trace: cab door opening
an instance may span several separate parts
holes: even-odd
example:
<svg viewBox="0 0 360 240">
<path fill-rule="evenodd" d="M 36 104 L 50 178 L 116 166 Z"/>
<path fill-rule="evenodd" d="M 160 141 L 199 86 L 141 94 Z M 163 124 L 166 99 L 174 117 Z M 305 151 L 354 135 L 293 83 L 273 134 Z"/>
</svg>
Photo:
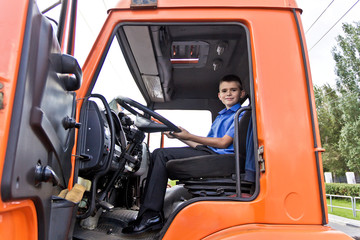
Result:
<svg viewBox="0 0 360 240">
<path fill-rule="evenodd" d="M 116 28 L 111 46 L 106 49 L 114 49 L 113 44 L 119 44 L 133 78 L 149 109 L 167 110 L 207 110 L 212 112 L 212 120 L 223 107 L 217 97 L 219 80 L 223 76 L 231 73 L 240 77 L 247 96 L 241 103 L 250 104 L 251 89 L 250 44 L 247 28 L 241 23 L 156 23 L 152 24 L 122 23 Z M 112 53 L 104 53 L 103 66 L 99 65 L 98 74 L 94 78 L 94 87 L 101 95 L 106 95 L 112 109 L 112 120 L 115 126 L 122 126 L 128 144 L 138 142 L 132 152 L 114 154 L 109 163 L 111 167 L 99 180 L 98 186 L 86 195 L 82 210 L 85 217 L 80 224 L 83 228 L 94 228 L 94 225 L 88 226 L 87 218 L 96 213 L 97 221 L 96 229 L 102 229 L 110 219 L 118 225 L 112 234 L 119 234 L 129 221 L 136 217 L 143 191 L 147 169 L 139 174 L 138 169 L 146 168 L 151 154 L 145 144 L 140 142 L 146 138 L 135 138 L 140 134 L 150 134 L 162 130 L 156 130 L 156 126 L 143 127 L 137 118 L 132 118 L 128 113 L 138 114 L 147 119 L 149 115 L 146 109 L 142 109 L 130 102 L 131 108 L 121 103 L 127 98 L 117 97 L 114 88 L 122 92 L 122 79 L 103 79 L 107 74 L 102 73 L 110 61 L 113 66 L 116 62 L 106 58 Z M 182 183 L 169 190 L 165 198 L 164 213 L 169 225 L 178 212 L 189 204 L 199 201 L 250 201 L 255 198 L 255 192 L 258 187 L 255 182 L 255 162 L 253 166 L 253 177 L 250 183 L 236 178 L 245 173 L 245 159 L 237 166 L 235 155 L 225 156 L 230 164 L 226 167 L 231 171 L 224 176 L 220 174 L 219 178 L 206 181 L 206 184 L 190 183 L 195 180 L 189 179 L 186 189 Z M 98 162 L 91 168 L 82 166 L 91 162 L 83 158 L 78 158 L 79 176 L 92 181 L 97 168 L 106 163 L 107 153 L 103 154 L 103 145 L 89 151 L 98 153 L 91 156 L 102 156 L 92 160 Z M 97 141 L 97 138 L 83 128 L 78 144 L 83 150 L 78 149 L 77 155 L 84 156 L 87 148 L 95 144 L 85 145 L 85 141 Z M 246 110 L 247 122 L 241 135 L 244 148 L 249 120 L 255 109 L 250 107 Z M 98 110 L 90 112 L 98 116 L 108 112 L 101 104 L 90 104 Z M 78 228 L 75 235 L 79 239 L 88 234 L 86 230 Z M 222 160 L 215 156 L 214 168 L 223 168 Z M 121 146 L 120 140 L 115 140 L 115 149 L 129 149 L 129 146 Z M 83 105 L 82 114 L 89 116 L 89 112 L 88 103 Z M 107 133 L 106 125 L 101 124 L 97 131 Z M 90 124 L 92 120 L 88 117 L 82 120 L 84 125 Z M 115 127 L 117 139 L 122 129 Z M 206 175 L 199 175 L 204 183 Z M 237 188 L 247 193 L 237 193 Z M 84 102 L 93 102 L 92 97 Z M 112 84 L 101 85 L 102 81 Z M 106 208 L 111 205 L 111 212 Z M 103 209 L 108 212 L 98 213 Z M 106 118 L 98 117 L 106 122 Z M 130 163 L 134 168 L 129 169 Z M 194 191 L 190 189 L 200 187 Z M 135 111 L 131 110 L 135 106 Z"/>
</svg>

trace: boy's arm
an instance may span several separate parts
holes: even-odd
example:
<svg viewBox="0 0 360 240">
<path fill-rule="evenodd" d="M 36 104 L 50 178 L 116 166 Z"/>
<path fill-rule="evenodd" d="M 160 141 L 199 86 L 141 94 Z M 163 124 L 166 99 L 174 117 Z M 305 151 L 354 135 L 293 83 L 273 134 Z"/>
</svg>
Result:
<svg viewBox="0 0 360 240">
<path fill-rule="evenodd" d="M 205 137 L 198 136 L 190 133 L 186 130 L 180 127 L 179 127 L 182 131 L 178 133 L 173 133 L 174 136 L 179 139 L 183 141 L 189 141 L 197 143 L 197 145 L 201 144 L 217 148 L 226 148 L 232 144 L 233 140 L 233 138 L 227 135 L 221 138 Z"/>
<path fill-rule="evenodd" d="M 188 140 L 180 139 L 182 138 L 177 138 L 174 133 L 166 132 L 163 133 L 168 137 L 168 138 L 173 139 L 175 138 L 186 144 L 190 147 L 196 148 L 195 147 L 202 144 L 200 144 L 200 143 Z"/>
<path fill-rule="evenodd" d="M 180 141 L 186 144 L 190 147 L 194 148 L 199 145 L 202 145 L 200 143 L 188 140 L 179 139 Z"/>
</svg>

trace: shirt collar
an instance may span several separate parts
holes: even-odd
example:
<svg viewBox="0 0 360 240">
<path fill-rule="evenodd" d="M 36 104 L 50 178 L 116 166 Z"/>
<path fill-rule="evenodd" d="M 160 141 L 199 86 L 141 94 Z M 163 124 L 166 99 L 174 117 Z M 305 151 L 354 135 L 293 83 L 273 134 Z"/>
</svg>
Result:
<svg viewBox="0 0 360 240">
<path fill-rule="evenodd" d="M 240 107 L 241 109 L 241 107 L 240 103 L 238 103 L 236 104 L 230 108 L 228 109 L 225 108 L 218 113 L 219 114 L 223 114 L 228 111 L 236 112 Z"/>
</svg>

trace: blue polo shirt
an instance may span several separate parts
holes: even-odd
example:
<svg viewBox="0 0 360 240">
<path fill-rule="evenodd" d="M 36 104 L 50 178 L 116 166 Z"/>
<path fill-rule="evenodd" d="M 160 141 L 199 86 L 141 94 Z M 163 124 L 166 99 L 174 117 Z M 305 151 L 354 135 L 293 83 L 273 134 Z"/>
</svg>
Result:
<svg viewBox="0 0 360 240">
<path fill-rule="evenodd" d="M 234 138 L 234 117 L 236 113 L 237 110 L 241 108 L 240 102 L 228 109 L 224 109 L 217 114 L 219 114 L 216 118 L 212 124 L 210 131 L 207 136 L 208 137 L 221 138 L 226 135 L 230 136 L 230 137 Z M 233 154 L 234 152 L 234 148 L 232 143 L 228 148 L 224 149 L 219 148 L 209 147 L 210 149 L 219 154 Z M 243 114 L 245 112 L 241 113 L 239 119 Z"/>
</svg>

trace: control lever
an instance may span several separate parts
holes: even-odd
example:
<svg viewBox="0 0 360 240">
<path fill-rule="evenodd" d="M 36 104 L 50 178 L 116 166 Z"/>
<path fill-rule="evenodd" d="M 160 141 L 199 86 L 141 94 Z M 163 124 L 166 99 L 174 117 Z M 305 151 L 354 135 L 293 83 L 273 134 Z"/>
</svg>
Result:
<svg viewBox="0 0 360 240">
<path fill-rule="evenodd" d="M 125 153 L 124 157 L 126 160 L 126 162 L 125 169 L 130 172 L 135 172 L 135 169 L 137 165 L 138 161 L 137 157 L 134 157 L 130 155 L 127 153 Z"/>
<path fill-rule="evenodd" d="M 61 185 L 60 182 L 59 178 L 53 169 L 49 166 L 44 166 L 44 168 L 41 164 L 37 164 L 35 168 L 35 184 L 36 186 L 40 184 L 42 182 L 52 182 L 53 186 L 59 186 L 62 188 L 64 188 L 65 187 Z"/>
</svg>

